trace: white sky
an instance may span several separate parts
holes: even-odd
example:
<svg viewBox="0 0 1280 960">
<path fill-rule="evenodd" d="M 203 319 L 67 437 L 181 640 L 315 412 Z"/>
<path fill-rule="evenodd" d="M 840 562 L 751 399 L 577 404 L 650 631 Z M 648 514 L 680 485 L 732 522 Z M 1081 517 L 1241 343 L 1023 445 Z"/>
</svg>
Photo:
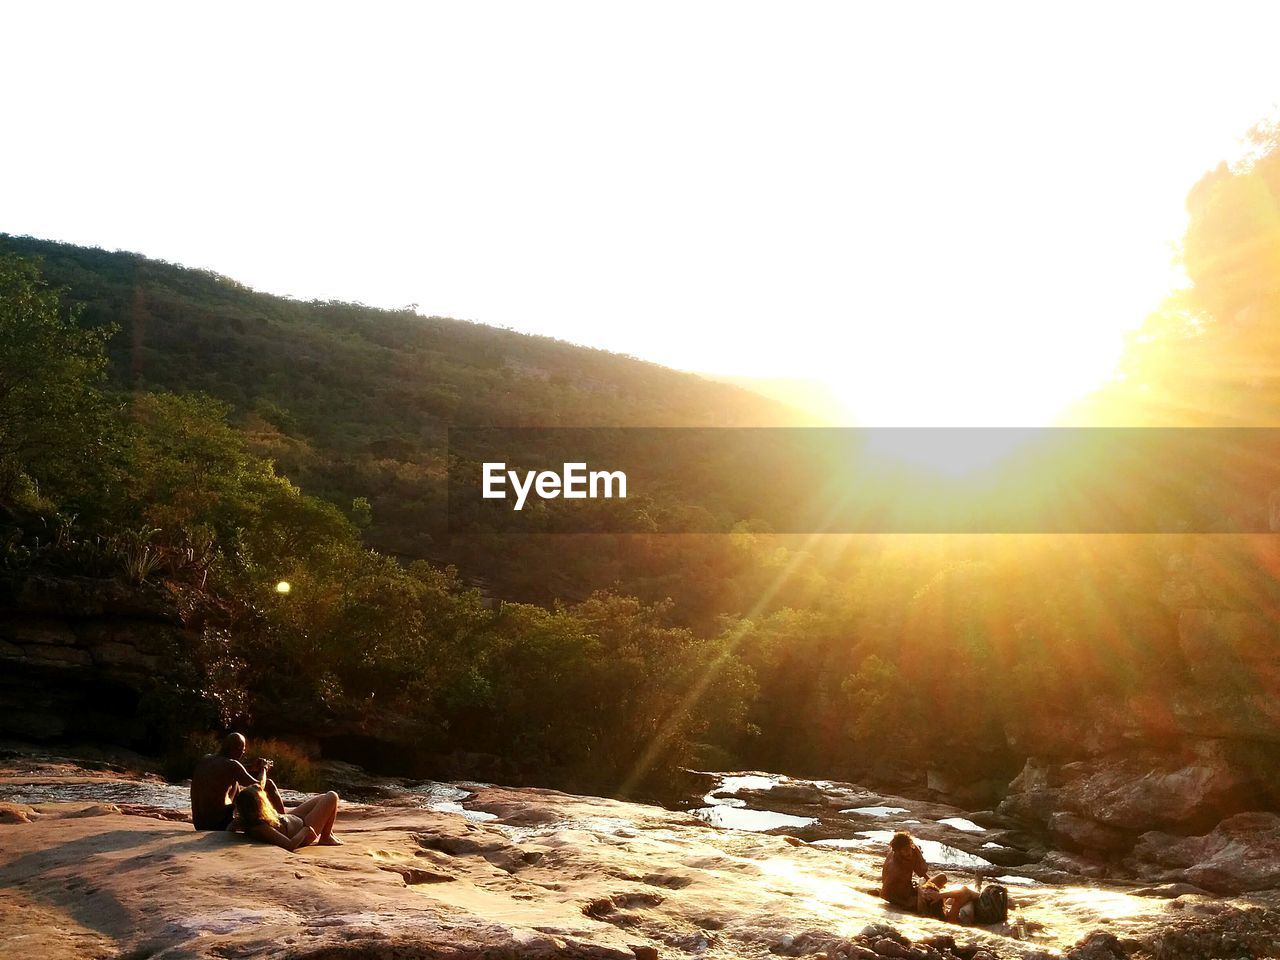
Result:
<svg viewBox="0 0 1280 960">
<path fill-rule="evenodd" d="M 126 250 L 218 271 L 269 292 L 421 309 L 605 347 L 690 370 L 822 379 L 873 423 L 1021 422 L 1043 416 L 1106 376 L 1126 330 L 1171 286 L 1171 244 L 1182 235 L 1186 189 L 1280 100 L 1280 4 L 1032 4 L 456 3 L 443 4 L 19 4 L 5 9 L 0 74 L 7 92 L 0 169 L 0 230 Z"/>
</svg>

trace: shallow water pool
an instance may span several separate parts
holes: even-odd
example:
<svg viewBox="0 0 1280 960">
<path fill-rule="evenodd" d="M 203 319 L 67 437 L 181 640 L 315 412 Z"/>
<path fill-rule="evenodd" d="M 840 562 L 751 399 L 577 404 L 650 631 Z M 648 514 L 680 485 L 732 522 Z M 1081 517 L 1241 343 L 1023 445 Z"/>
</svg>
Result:
<svg viewBox="0 0 1280 960">
<path fill-rule="evenodd" d="M 843 809 L 838 812 L 844 814 L 856 814 L 884 818 L 910 812 L 907 808 L 892 806 L 868 806 Z"/>
<path fill-rule="evenodd" d="M 818 822 L 816 818 L 795 816 L 766 810 L 755 810 L 725 805 L 716 805 L 691 811 L 692 815 L 715 827 L 753 832 L 758 832 L 787 827 L 800 828 L 814 825 Z"/>
</svg>

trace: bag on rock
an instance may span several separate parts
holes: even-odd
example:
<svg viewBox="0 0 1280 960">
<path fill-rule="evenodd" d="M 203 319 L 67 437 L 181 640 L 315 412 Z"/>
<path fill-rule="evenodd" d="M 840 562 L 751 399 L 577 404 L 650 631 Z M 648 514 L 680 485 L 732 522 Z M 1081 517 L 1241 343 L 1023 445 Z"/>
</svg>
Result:
<svg viewBox="0 0 1280 960">
<path fill-rule="evenodd" d="M 1008 892 L 1004 886 L 997 884 L 990 884 L 983 888 L 975 905 L 975 922 L 983 925 L 1003 923 L 1008 919 Z"/>
</svg>

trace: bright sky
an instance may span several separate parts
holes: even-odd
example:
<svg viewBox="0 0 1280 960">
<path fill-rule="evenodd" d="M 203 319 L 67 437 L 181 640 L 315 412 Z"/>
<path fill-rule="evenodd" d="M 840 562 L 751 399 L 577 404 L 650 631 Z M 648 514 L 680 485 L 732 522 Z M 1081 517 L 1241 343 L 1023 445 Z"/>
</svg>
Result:
<svg viewBox="0 0 1280 960">
<path fill-rule="evenodd" d="M 685 369 L 755 376 L 819 378 L 866 423 L 1035 423 L 1106 377 L 1129 328 L 1170 288 L 1172 243 L 1183 233 L 1185 191 L 1280 100 L 1280 4 L 957 4 L 753 3 L 131 4 L 40 3 L 7 8 L 2 59 L 8 141 L 0 155 L 0 230 L 136 252 L 220 272 L 268 292 L 419 309 L 606 347 Z"/>
</svg>

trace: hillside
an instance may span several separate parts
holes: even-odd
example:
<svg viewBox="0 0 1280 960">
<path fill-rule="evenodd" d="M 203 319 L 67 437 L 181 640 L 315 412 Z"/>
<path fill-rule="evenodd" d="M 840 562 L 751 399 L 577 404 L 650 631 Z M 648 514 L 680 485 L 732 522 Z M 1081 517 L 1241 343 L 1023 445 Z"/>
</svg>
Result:
<svg viewBox="0 0 1280 960">
<path fill-rule="evenodd" d="M 449 426 L 778 426 L 804 423 L 802 414 L 749 391 L 625 356 L 475 323 L 336 302 L 303 302 L 256 292 L 226 277 L 125 253 L 0 234 L 0 250 L 38 259 L 46 282 L 62 290 L 66 305 L 81 304 L 83 324 L 118 328 L 108 345 L 111 381 L 121 388 L 207 394 L 225 402 L 253 452 L 270 459 L 306 492 L 331 502 L 360 522 L 367 518 L 351 506 L 358 497 L 369 501 L 365 542 L 394 556 L 458 563 L 466 576 L 504 595 L 545 601 L 563 595 L 580 597 L 617 579 L 644 580 L 645 572 L 627 573 L 608 563 L 584 563 L 575 577 L 535 584 L 519 573 L 531 563 L 546 568 L 541 552 L 502 570 L 486 546 L 443 541 L 440 528 L 445 489 L 445 442 Z"/>
</svg>

